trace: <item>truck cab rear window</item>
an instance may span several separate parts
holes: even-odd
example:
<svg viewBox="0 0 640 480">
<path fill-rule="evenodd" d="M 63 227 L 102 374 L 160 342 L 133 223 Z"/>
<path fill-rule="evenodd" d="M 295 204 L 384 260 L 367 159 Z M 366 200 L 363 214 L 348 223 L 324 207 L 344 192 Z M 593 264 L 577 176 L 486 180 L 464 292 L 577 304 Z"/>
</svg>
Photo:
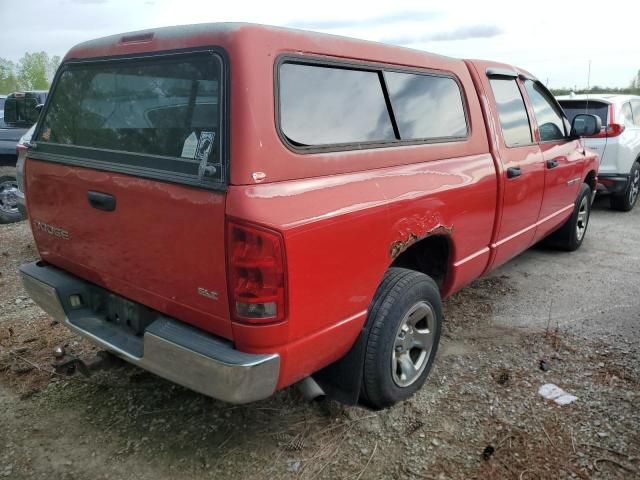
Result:
<svg viewBox="0 0 640 480">
<path fill-rule="evenodd" d="M 221 140 L 221 60 L 209 52 L 132 59 L 70 64 L 64 68 L 55 85 L 37 137 L 39 151 L 65 154 L 108 163 L 112 165 L 181 176 L 199 183 L 223 179 Z M 98 154 L 99 150 L 112 153 L 108 156 Z M 205 170 L 209 178 L 202 178 Z"/>
<path fill-rule="evenodd" d="M 288 141 L 296 147 L 317 147 L 337 145 L 359 145 L 365 143 L 393 143 L 401 141 L 460 139 L 467 136 L 468 130 L 463 100 L 458 84 L 452 77 L 379 70 L 363 70 L 339 66 L 295 63 L 285 62 L 279 68 L 279 118 L 281 131 Z"/>
</svg>

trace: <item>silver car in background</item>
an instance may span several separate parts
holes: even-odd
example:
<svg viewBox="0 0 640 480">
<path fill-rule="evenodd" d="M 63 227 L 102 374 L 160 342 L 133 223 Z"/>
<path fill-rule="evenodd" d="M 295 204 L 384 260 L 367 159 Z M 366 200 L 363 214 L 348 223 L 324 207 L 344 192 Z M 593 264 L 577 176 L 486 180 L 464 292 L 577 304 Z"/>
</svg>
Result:
<svg viewBox="0 0 640 480">
<path fill-rule="evenodd" d="M 36 127 L 35 123 L 20 139 L 16 148 L 18 157 L 16 167 L 16 184 L 15 195 L 16 207 L 18 210 L 22 219 L 27 219 L 27 213 L 24 189 L 24 164 L 29 146 Z"/>
<path fill-rule="evenodd" d="M 577 114 L 586 113 L 598 115 L 602 121 L 603 128 L 599 134 L 585 139 L 586 146 L 594 150 L 600 155 L 601 161 L 598 177 L 598 192 L 611 194 L 610 200 L 612 208 L 623 211 L 630 211 L 637 202 L 640 189 L 640 96 L 609 94 L 599 94 L 557 96 L 557 99 L 571 122 Z"/>
</svg>

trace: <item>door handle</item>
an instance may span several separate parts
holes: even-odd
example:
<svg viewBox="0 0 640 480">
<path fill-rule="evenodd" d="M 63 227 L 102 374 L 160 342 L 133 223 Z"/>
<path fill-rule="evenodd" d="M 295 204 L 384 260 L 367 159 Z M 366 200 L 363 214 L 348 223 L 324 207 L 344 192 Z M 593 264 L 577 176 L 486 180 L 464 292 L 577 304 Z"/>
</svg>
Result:
<svg viewBox="0 0 640 480">
<path fill-rule="evenodd" d="M 87 191 L 87 198 L 90 205 L 94 208 L 105 211 L 114 211 L 116 206 L 116 200 L 114 196 L 110 194 L 91 191 Z"/>
<path fill-rule="evenodd" d="M 559 164 L 558 160 L 554 159 L 552 160 L 548 160 L 546 163 L 547 168 L 550 169 L 556 168 Z"/>
<path fill-rule="evenodd" d="M 507 178 L 513 178 L 521 176 L 522 172 L 520 167 L 509 167 L 507 170 Z"/>
</svg>

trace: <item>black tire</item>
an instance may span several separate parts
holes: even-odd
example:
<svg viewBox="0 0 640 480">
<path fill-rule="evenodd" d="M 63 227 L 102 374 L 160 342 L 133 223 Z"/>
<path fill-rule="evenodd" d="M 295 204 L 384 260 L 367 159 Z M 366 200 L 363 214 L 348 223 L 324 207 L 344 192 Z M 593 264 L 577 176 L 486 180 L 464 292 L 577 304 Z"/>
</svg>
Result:
<svg viewBox="0 0 640 480">
<path fill-rule="evenodd" d="M 9 176 L 0 176 L 0 224 L 3 224 L 17 222 L 23 219 L 23 218 L 15 203 L 15 196 L 7 194 L 8 190 L 15 188 L 17 190 L 17 182 L 15 177 Z"/>
<path fill-rule="evenodd" d="M 611 208 L 617 210 L 625 212 L 631 211 L 637 202 L 640 191 L 640 163 L 636 161 L 632 167 L 630 174 L 630 179 L 627 188 L 623 194 L 615 195 L 611 195 L 610 202 Z"/>
<path fill-rule="evenodd" d="M 571 216 L 561 228 L 550 235 L 543 243 L 547 245 L 565 251 L 575 251 L 581 246 L 585 237 L 591 211 L 593 193 L 590 186 L 583 182 L 575 203 L 574 210 Z M 581 236 L 579 233 L 579 223 L 583 229 Z M 581 213 L 586 211 L 586 219 Z"/>
<path fill-rule="evenodd" d="M 439 290 L 435 282 L 425 274 L 403 268 L 389 268 L 374 297 L 369 314 L 369 334 L 366 345 L 362 389 L 362 401 L 373 409 L 382 409 L 409 398 L 422 387 L 430 372 L 438 347 L 442 325 L 442 308 Z M 415 378 L 401 378 L 397 367 L 402 363 L 399 358 L 412 359 L 412 355 L 418 358 L 419 368 L 415 368 Z M 400 327 L 406 326 L 411 329 L 411 337 L 406 335 L 407 343 L 413 339 L 414 334 L 424 342 L 431 344 L 429 348 L 396 346 L 396 341 L 405 336 Z M 406 325 L 412 321 L 409 312 L 414 312 L 416 320 L 424 311 L 425 317 L 411 326 Z M 404 381 L 408 385 L 399 385 Z"/>
</svg>

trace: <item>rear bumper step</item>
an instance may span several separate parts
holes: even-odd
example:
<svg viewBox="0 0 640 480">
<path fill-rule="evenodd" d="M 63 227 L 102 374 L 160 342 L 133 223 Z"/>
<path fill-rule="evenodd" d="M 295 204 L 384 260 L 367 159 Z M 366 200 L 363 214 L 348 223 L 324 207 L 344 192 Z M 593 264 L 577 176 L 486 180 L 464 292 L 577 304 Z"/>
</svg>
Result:
<svg viewBox="0 0 640 480">
<path fill-rule="evenodd" d="M 23 284 L 30 297 L 51 316 L 96 344 L 133 364 L 200 393 L 231 403 L 245 403 L 266 398 L 274 392 L 278 381 L 280 359 L 278 354 L 250 354 L 236 351 L 231 343 L 161 314 L 146 327 L 142 335 L 136 335 L 111 322 L 87 306 L 89 296 L 100 290 L 109 296 L 107 291 L 52 266 L 39 262 L 24 264 L 20 269 Z M 77 294 L 81 300 L 79 306 L 77 297 L 71 300 Z"/>
</svg>

